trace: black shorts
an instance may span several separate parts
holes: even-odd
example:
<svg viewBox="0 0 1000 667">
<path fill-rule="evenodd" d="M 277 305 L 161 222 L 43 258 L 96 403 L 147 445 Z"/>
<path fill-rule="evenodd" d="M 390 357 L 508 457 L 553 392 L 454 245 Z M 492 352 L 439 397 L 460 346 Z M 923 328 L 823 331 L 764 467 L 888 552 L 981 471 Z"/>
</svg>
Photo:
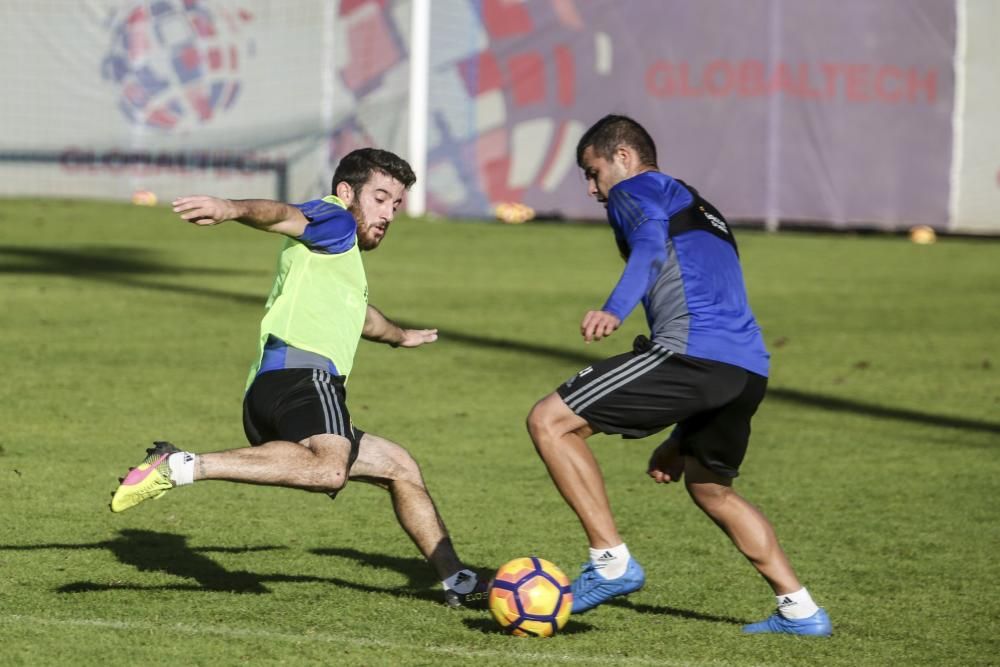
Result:
<svg viewBox="0 0 1000 667">
<path fill-rule="evenodd" d="M 343 436 L 351 442 L 349 466 L 356 460 L 363 432 L 353 427 L 346 403 L 346 390 L 343 376 L 335 376 L 324 370 L 303 368 L 272 370 L 261 374 L 254 380 L 246 394 L 243 405 L 244 430 L 249 443 L 254 446 L 275 440 L 299 442 L 314 435 L 331 434 Z"/>
<path fill-rule="evenodd" d="M 746 452 L 750 433 L 750 422 L 765 394 L 767 378 L 730 364 L 673 353 L 640 336 L 635 341 L 633 351 L 601 361 L 581 371 L 558 388 L 557 392 L 567 405 L 597 431 L 621 435 L 627 438 L 642 438 L 656 433 L 673 424 L 679 424 L 672 436 L 680 440 L 682 453 L 696 457 L 706 467 L 722 476 L 736 477 Z"/>
</svg>

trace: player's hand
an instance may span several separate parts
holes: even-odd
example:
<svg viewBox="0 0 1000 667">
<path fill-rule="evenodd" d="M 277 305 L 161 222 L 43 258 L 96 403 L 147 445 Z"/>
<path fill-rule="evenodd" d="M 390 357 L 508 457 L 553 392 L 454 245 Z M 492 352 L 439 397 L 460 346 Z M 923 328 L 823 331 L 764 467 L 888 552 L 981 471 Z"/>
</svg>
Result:
<svg viewBox="0 0 1000 667">
<path fill-rule="evenodd" d="M 653 451 L 648 464 L 647 473 L 655 482 L 663 484 L 680 481 L 684 471 L 684 460 L 680 450 L 680 443 L 676 439 L 668 438 Z"/>
<path fill-rule="evenodd" d="M 236 218 L 238 214 L 235 207 L 230 200 L 208 196 L 197 195 L 181 197 L 172 202 L 173 210 L 184 220 L 202 226 L 216 225 L 222 222 Z"/>
<path fill-rule="evenodd" d="M 403 329 L 403 340 L 398 343 L 395 347 L 411 348 L 436 341 L 438 337 L 438 329 Z"/>
<path fill-rule="evenodd" d="M 621 320 L 616 316 L 606 311 L 601 310 L 599 311 L 588 311 L 581 324 L 581 334 L 586 342 L 598 341 L 614 332 L 621 325 Z"/>
</svg>

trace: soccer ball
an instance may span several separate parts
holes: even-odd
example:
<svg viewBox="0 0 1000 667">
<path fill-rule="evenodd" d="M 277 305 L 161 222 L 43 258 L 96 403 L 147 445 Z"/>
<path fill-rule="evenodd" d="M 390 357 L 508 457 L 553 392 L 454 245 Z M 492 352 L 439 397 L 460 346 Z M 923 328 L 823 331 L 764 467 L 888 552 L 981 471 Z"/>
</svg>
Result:
<svg viewBox="0 0 1000 667">
<path fill-rule="evenodd" d="M 525 557 L 512 560 L 500 567 L 490 585 L 489 594 L 489 608 L 494 618 L 505 631 L 516 636 L 525 637 L 530 636 L 549 637 L 565 626 L 571 612 L 573 598 L 568 577 L 553 563 L 537 557 Z"/>
</svg>

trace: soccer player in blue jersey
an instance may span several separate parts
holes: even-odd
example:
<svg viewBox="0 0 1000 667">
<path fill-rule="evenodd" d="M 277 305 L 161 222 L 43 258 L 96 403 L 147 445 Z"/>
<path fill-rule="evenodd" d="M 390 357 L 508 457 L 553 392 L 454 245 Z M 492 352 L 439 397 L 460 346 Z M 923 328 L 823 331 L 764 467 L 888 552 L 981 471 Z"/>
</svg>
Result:
<svg viewBox="0 0 1000 667">
<path fill-rule="evenodd" d="M 614 522 L 601 471 L 585 439 L 600 432 L 640 439 L 677 424 L 670 436 L 651 453 L 647 473 L 657 484 L 684 481 L 691 499 L 723 530 L 774 590 L 778 610 L 766 620 L 743 627 L 746 633 L 783 633 L 826 636 L 832 633 L 830 621 L 797 578 L 766 517 L 731 488 L 747 449 L 751 418 L 765 395 L 769 362 L 761 331 L 749 307 L 735 240 L 724 216 L 692 187 L 657 170 L 656 145 L 643 127 L 631 118 L 610 114 L 593 125 L 577 143 L 577 160 L 585 175 L 589 194 L 605 207 L 619 249 L 627 264 L 620 279 L 602 308 L 585 313 L 580 332 L 587 343 L 609 337 L 641 301 L 652 335 L 636 337 L 632 350 L 586 367 L 534 406 L 528 418 L 529 433 L 557 488 L 578 517 L 590 542 L 590 559 L 572 585 L 574 613 L 584 612 L 614 597 L 641 589 L 646 574 L 625 545 Z"/>
</svg>

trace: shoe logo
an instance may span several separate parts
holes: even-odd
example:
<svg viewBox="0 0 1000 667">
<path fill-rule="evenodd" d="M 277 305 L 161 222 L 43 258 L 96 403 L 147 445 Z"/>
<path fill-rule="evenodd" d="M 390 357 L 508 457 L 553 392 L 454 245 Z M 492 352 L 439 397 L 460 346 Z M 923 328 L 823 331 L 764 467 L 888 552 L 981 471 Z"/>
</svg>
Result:
<svg viewBox="0 0 1000 667">
<path fill-rule="evenodd" d="M 468 573 L 464 572 L 459 572 L 455 581 L 455 587 L 469 580 L 472 577 Z"/>
<path fill-rule="evenodd" d="M 144 463 L 130 471 L 121 484 L 123 486 L 129 486 L 137 484 L 143 481 L 151 474 L 156 471 L 157 467 L 170 455 L 164 454 L 149 464 Z"/>
<path fill-rule="evenodd" d="M 592 564 L 595 570 L 600 570 L 606 568 L 609 563 L 607 562 L 615 559 L 614 555 L 610 551 L 606 551 L 598 557 L 596 562 Z"/>
</svg>

